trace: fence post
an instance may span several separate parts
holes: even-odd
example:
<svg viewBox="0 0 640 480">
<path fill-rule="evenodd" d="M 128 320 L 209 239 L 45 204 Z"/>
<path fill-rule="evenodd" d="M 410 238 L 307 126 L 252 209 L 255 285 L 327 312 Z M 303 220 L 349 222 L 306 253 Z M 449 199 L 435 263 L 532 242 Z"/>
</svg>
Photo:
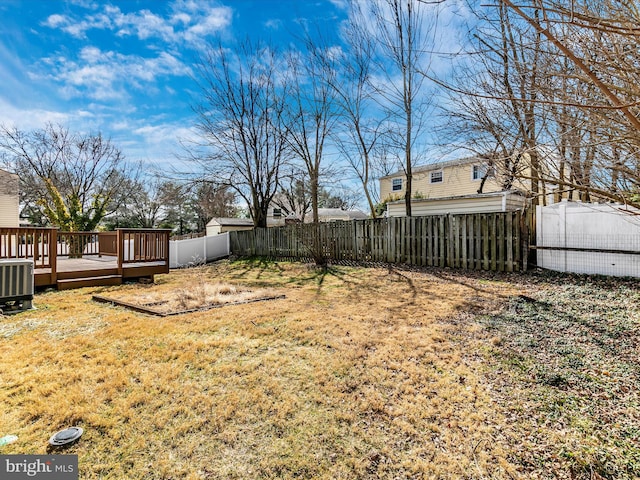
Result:
<svg viewBox="0 0 640 480">
<path fill-rule="evenodd" d="M 461 217 L 462 222 L 461 223 L 461 229 L 459 229 L 459 233 L 461 238 L 460 259 L 460 264 L 458 266 L 465 270 L 469 267 L 467 263 L 468 259 L 467 244 L 467 214 Z"/>
<path fill-rule="evenodd" d="M 48 252 L 51 271 L 51 282 L 57 282 L 57 253 L 58 233 L 57 229 L 50 229 L 49 232 L 49 252 Z"/>
<path fill-rule="evenodd" d="M 204 263 L 206 264 L 208 261 L 207 242 L 206 237 L 202 237 L 204 242 L 203 246 L 204 258 Z"/>
<path fill-rule="evenodd" d="M 170 249 L 170 232 L 165 230 L 162 234 L 162 238 L 164 251 L 165 267 L 166 273 L 169 273 L 170 269 L 169 261 Z"/>
<path fill-rule="evenodd" d="M 117 252 L 118 270 L 118 274 L 122 276 L 123 270 L 123 265 L 125 256 L 124 253 L 124 237 L 122 229 L 117 229 Z"/>
<path fill-rule="evenodd" d="M 180 257 L 180 253 L 179 242 L 175 241 L 174 240 L 173 244 L 175 247 L 174 252 L 175 250 L 175 268 L 179 268 L 180 266 L 180 260 L 179 262 Z"/>
<path fill-rule="evenodd" d="M 522 271 L 525 272 L 528 270 L 529 256 L 529 248 L 531 240 L 530 238 L 529 221 L 530 216 L 528 211 L 526 209 L 521 212 L 520 216 L 521 230 L 521 253 Z"/>
<path fill-rule="evenodd" d="M 446 266 L 453 267 L 454 248 L 453 239 L 453 217 L 451 214 L 447 214 L 445 221 L 445 226 L 446 230 L 445 238 L 448 244 L 446 250 Z"/>
<path fill-rule="evenodd" d="M 538 213 L 541 212 L 537 206 L 532 206 L 530 203 L 528 206 L 526 222 L 527 228 L 527 253 L 526 261 L 531 265 L 537 265 L 537 248 L 528 248 L 532 245 L 535 247 L 537 243 Z"/>
<path fill-rule="evenodd" d="M 511 212 L 507 212 L 503 215 L 506 215 L 505 239 L 506 243 L 506 269 L 509 273 L 513 271 L 513 266 L 514 254 L 513 256 L 514 231 L 513 216 Z"/>
<path fill-rule="evenodd" d="M 563 250 L 562 249 L 563 267 L 563 271 L 566 272 L 567 270 L 567 253 L 568 253 L 566 249 L 567 245 L 566 222 L 566 202 L 561 202 L 558 209 L 559 213 L 559 238 L 560 246 Z"/>
</svg>

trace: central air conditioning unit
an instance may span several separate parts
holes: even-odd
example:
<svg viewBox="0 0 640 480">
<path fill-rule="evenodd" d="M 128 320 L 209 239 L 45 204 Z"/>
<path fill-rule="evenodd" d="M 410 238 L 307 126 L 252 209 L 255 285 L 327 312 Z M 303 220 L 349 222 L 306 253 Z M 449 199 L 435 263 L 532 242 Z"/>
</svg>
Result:
<svg viewBox="0 0 640 480">
<path fill-rule="evenodd" d="M 34 292 L 34 266 L 32 260 L 14 259 L 9 259 L 5 260 L 0 260 L 0 309 L 8 313 L 17 310 L 26 310 L 32 308 L 32 303 Z"/>
</svg>

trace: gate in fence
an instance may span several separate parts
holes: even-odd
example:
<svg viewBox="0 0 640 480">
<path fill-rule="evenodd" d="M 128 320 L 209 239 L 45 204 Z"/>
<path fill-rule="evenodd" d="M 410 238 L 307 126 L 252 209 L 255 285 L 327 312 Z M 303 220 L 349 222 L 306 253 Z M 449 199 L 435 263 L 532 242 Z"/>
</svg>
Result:
<svg viewBox="0 0 640 480">
<path fill-rule="evenodd" d="M 500 212 L 501 213 L 405 217 L 331 222 L 316 224 L 304 224 L 231 232 L 230 237 L 231 254 L 242 256 L 260 256 L 276 258 L 311 259 L 321 257 L 332 263 L 349 262 L 374 262 L 397 263 L 421 266 L 435 266 L 479 270 L 506 271 L 526 271 L 529 248 L 529 216 L 524 211 Z"/>
</svg>

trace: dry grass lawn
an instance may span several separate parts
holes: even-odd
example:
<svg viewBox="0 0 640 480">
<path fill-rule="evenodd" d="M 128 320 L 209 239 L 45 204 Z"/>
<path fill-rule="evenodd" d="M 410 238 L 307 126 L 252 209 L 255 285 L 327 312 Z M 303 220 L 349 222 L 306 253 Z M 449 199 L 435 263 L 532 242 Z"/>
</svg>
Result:
<svg viewBox="0 0 640 480">
<path fill-rule="evenodd" d="M 511 329 L 517 310 L 531 307 L 517 303 L 518 295 L 545 291 L 549 284 L 528 284 L 522 277 L 470 275 L 440 270 L 402 271 L 379 268 L 331 267 L 327 272 L 302 263 L 220 262 L 216 265 L 155 277 L 159 288 L 184 289 L 206 278 L 253 290 L 265 289 L 286 298 L 161 318 L 91 301 L 91 294 L 143 296 L 149 287 L 137 285 L 37 294 L 36 310 L 0 318 L 0 435 L 17 434 L 19 442 L 0 448 L 0 453 L 45 453 L 50 435 L 63 428 L 80 425 L 86 431 L 80 441 L 60 452 L 78 454 L 82 479 L 277 479 L 534 478 L 593 478 L 607 471 L 594 465 L 579 430 L 565 424 L 568 442 L 578 442 L 572 457 L 560 455 L 565 445 L 553 426 L 531 420 L 546 415 L 546 406 L 512 358 L 529 363 L 528 351 L 510 343 L 525 333 Z M 611 460 L 627 478 L 633 478 L 635 466 L 627 453 L 615 458 Z M 637 393 L 627 392 L 624 414 L 637 421 Z M 621 448 L 634 448 L 625 436 Z M 540 384 L 543 389 L 557 388 L 550 382 Z M 639 323 L 638 308 L 630 312 Z M 640 300 L 639 289 L 629 291 Z M 545 445 L 536 438 L 553 439 Z"/>
</svg>

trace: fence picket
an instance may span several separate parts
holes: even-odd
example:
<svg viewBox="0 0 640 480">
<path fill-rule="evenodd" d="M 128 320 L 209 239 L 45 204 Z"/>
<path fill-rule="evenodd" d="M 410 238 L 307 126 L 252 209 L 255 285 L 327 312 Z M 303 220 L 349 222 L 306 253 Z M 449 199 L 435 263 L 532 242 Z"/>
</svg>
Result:
<svg viewBox="0 0 640 480">
<path fill-rule="evenodd" d="M 461 224 L 461 230 L 460 234 L 461 240 L 461 253 L 460 251 L 461 259 L 461 265 L 458 266 L 465 270 L 468 268 L 467 259 L 468 261 L 467 252 L 467 236 L 468 238 L 467 222 L 468 218 L 463 216 Z"/>
<path fill-rule="evenodd" d="M 506 244 L 506 270 L 512 273 L 513 269 L 513 261 L 514 257 L 513 253 L 513 246 L 514 240 L 513 233 L 513 217 L 511 213 L 509 213 L 505 216 L 506 224 L 505 238 Z"/>
<path fill-rule="evenodd" d="M 497 256 L 499 251 L 498 248 L 498 239 L 497 220 L 496 215 L 490 213 L 489 222 L 489 239 L 491 246 L 491 257 L 490 255 L 491 263 L 491 270 L 496 272 L 497 268 Z"/>
</svg>

